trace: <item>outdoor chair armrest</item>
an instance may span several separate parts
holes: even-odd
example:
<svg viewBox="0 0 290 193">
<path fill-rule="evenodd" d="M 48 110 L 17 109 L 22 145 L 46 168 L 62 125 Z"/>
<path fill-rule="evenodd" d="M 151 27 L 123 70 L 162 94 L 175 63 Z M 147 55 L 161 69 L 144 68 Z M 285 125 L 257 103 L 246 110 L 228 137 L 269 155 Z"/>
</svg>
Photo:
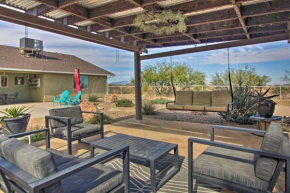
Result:
<svg viewBox="0 0 290 193">
<path fill-rule="evenodd" d="M 250 133 L 255 134 L 264 135 L 265 133 L 265 131 L 257 130 L 258 129 L 246 128 L 235 127 L 229 126 L 215 125 L 211 125 L 210 128 L 210 137 L 211 141 L 214 141 L 214 137 L 215 129 L 219 129 L 226 130 L 242 132 Z"/>
<path fill-rule="evenodd" d="M 50 135 L 49 128 L 45 128 L 43 129 L 32 131 L 22 133 L 6 136 L 9 138 L 18 138 L 34 134 L 38 133 L 45 132 L 46 136 L 46 148 L 50 148 Z"/>
<path fill-rule="evenodd" d="M 128 193 L 129 191 L 129 146 L 127 145 L 123 145 L 110 151 L 102 154 L 97 157 L 91 158 L 83 162 L 77 164 L 61 171 L 39 180 L 32 183 L 28 184 L 29 190 L 29 192 L 39 192 L 40 190 L 57 182 L 74 174 L 94 165 L 108 160 L 122 153 L 123 165 L 123 183 L 125 187 L 125 192 Z"/>
<path fill-rule="evenodd" d="M 49 128 L 45 128 L 43 129 L 32 131 L 22 133 L 6 136 L 9 138 L 18 138 L 30 135 L 37 133 L 44 132 L 49 132 Z"/>
<path fill-rule="evenodd" d="M 88 111 L 82 111 L 82 113 L 96 114 L 103 115 L 103 113 L 102 112 Z"/>
<path fill-rule="evenodd" d="M 290 155 L 267 152 L 260 149 L 246 147 L 229 144 L 218 142 L 201 139 L 195 138 L 190 138 L 188 139 L 189 157 L 191 156 L 192 158 L 193 143 L 197 143 L 207 145 L 223 148 L 228 149 L 244 152 L 251 153 L 259 155 L 266 157 L 279 159 L 282 160 L 290 160 Z M 191 151 L 191 155 L 190 153 Z"/>
<path fill-rule="evenodd" d="M 71 119 L 70 117 L 66 117 L 50 116 L 45 116 L 45 127 L 48 128 L 49 128 L 49 120 L 51 119 L 56 120 L 66 125 L 67 127 L 67 138 L 69 138 L 70 140 L 71 136 Z"/>
</svg>

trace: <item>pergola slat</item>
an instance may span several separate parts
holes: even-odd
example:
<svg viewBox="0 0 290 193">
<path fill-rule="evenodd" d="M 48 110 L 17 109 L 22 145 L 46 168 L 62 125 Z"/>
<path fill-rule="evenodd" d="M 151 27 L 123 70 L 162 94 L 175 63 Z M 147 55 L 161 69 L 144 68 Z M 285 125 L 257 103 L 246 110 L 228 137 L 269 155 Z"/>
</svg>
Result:
<svg viewBox="0 0 290 193">
<path fill-rule="evenodd" d="M 200 52 L 213 50 L 229 48 L 243 46 L 249 45 L 256 44 L 271 42 L 286 40 L 289 38 L 289 34 L 283 33 L 285 34 L 281 34 L 269 36 L 255 38 L 244 40 L 230 42 L 205 46 L 203 46 L 192 48 L 178 50 L 174 51 L 158 53 L 157 54 L 143 55 L 141 56 L 141 60 L 145 60 L 157 58 L 172 56 L 187 54 Z"/>
<path fill-rule="evenodd" d="M 97 35 L 84 31 L 72 28 L 55 22 L 53 22 L 46 20 L 33 16 L 23 13 L 14 11 L 10 9 L 2 7 L 0 7 L 0 19 L 6 21 L 34 28 L 40 29 L 46 31 L 64 35 L 96 43 L 109 46 L 126 50 L 131 51 L 141 51 L 138 47 L 118 41 L 111 39 L 110 39 Z"/>
</svg>

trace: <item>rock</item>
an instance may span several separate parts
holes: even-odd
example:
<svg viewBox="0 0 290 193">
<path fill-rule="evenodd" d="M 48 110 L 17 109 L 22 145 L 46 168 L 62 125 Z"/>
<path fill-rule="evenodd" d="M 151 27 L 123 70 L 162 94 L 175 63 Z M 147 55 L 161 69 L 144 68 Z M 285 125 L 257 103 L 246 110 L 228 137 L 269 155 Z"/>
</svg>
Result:
<svg viewBox="0 0 290 193">
<path fill-rule="evenodd" d="M 104 102 L 112 103 L 116 103 L 118 101 L 118 97 L 115 95 L 106 95 L 104 98 Z"/>
<path fill-rule="evenodd" d="M 93 103 L 87 101 L 83 101 L 79 106 L 80 106 L 82 111 L 89 111 L 96 112 L 100 112 Z M 87 120 L 94 116 L 93 114 L 85 113 L 83 113 L 83 118 L 85 122 Z"/>
</svg>

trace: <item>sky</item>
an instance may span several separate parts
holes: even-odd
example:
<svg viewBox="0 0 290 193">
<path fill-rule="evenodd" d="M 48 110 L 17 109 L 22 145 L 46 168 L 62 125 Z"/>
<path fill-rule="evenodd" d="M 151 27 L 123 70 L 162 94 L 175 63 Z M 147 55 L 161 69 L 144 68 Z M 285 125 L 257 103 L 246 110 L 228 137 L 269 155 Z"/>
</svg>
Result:
<svg viewBox="0 0 290 193">
<path fill-rule="evenodd" d="M 119 50 L 119 61 L 116 57 L 116 49 L 106 46 L 101 45 L 56 34 L 35 29 L 29 27 L 28 32 L 28 38 L 38 39 L 44 41 L 44 51 L 58 52 L 66 54 L 71 54 L 79 57 L 93 64 L 111 72 L 117 75 L 107 80 L 110 82 L 128 81 L 134 77 L 134 62 L 133 53 L 128 51 Z M 268 75 L 271 79 L 270 85 L 285 84 L 280 80 L 286 70 L 290 70 L 290 45 L 285 41 L 280 41 L 278 42 L 252 45 L 235 48 L 230 48 L 230 58 L 231 68 L 240 68 L 245 64 L 255 67 L 258 73 Z M 212 75 L 218 72 L 224 72 L 227 68 L 227 49 L 223 49 L 219 50 L 198 53 L 182 55 L 173 57 L 173 61 L 185 63 L 192 67 L 194 70 L 198 70 L 206 74 L 206 82 L 209 83 Z M 24 26 L 14 24 L 6 22 L 0 21 L 0 45 L 5 45 L 18 47 L 20 38 L 24 37 L 25 31 Z M 153 49 L 149 49 L 149 54 L 173 50 L 188 48 L 194 46 L 180 46 L 178 47 Z M 165 60 L 169 62 L 171 58 L 160 58 L 158 59 L 154 59 L 142 61 L 141 65 L 151 65 L 157 62 L 161 62 Z"/>
</svg>

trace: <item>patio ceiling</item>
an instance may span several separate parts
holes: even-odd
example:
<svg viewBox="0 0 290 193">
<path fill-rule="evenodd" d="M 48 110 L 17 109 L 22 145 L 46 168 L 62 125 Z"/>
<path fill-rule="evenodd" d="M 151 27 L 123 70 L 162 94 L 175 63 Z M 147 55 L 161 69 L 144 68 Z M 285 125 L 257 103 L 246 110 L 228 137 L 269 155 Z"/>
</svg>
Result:
<svg viewBox="0 0 290 193">
<path fill-rule="evenodd" d="M 123 46 L 128 50 L 136 51 L 136 47 L 147 48 L 154 48 L 174 46 L 189 45 L 204 43 L 211 43 L 238 40 L 253 39 L 268 36 L 289 34 L 290 24 L 290 0 L 141 0 L 39 0 L 0 0 L 2 4 L 10 6 L 24 10 L 26 14 L 37 16 L 44 16 L 52 19 L 59 24 L 77 26 L 79 31 L 96 32 L 93 36 L 106 38 L 109 41 L 113 40 L 120 42 L 119 46 L 125 44 L 130 47 Z M 177 32 L 171 35 L 162 35 L 158 36 L 150 33 L 146 33 L 133 26 L 133 21 L 138 13 L 150 11 L 154 10 L 157 11 L 165 10 L 171 10 L 175 12 L 179 10 L 189 17 L 186 23 L 188 29 L 186 33 Z M 4 16 L 0 18 L 5 20 Z"/>
</svg>

